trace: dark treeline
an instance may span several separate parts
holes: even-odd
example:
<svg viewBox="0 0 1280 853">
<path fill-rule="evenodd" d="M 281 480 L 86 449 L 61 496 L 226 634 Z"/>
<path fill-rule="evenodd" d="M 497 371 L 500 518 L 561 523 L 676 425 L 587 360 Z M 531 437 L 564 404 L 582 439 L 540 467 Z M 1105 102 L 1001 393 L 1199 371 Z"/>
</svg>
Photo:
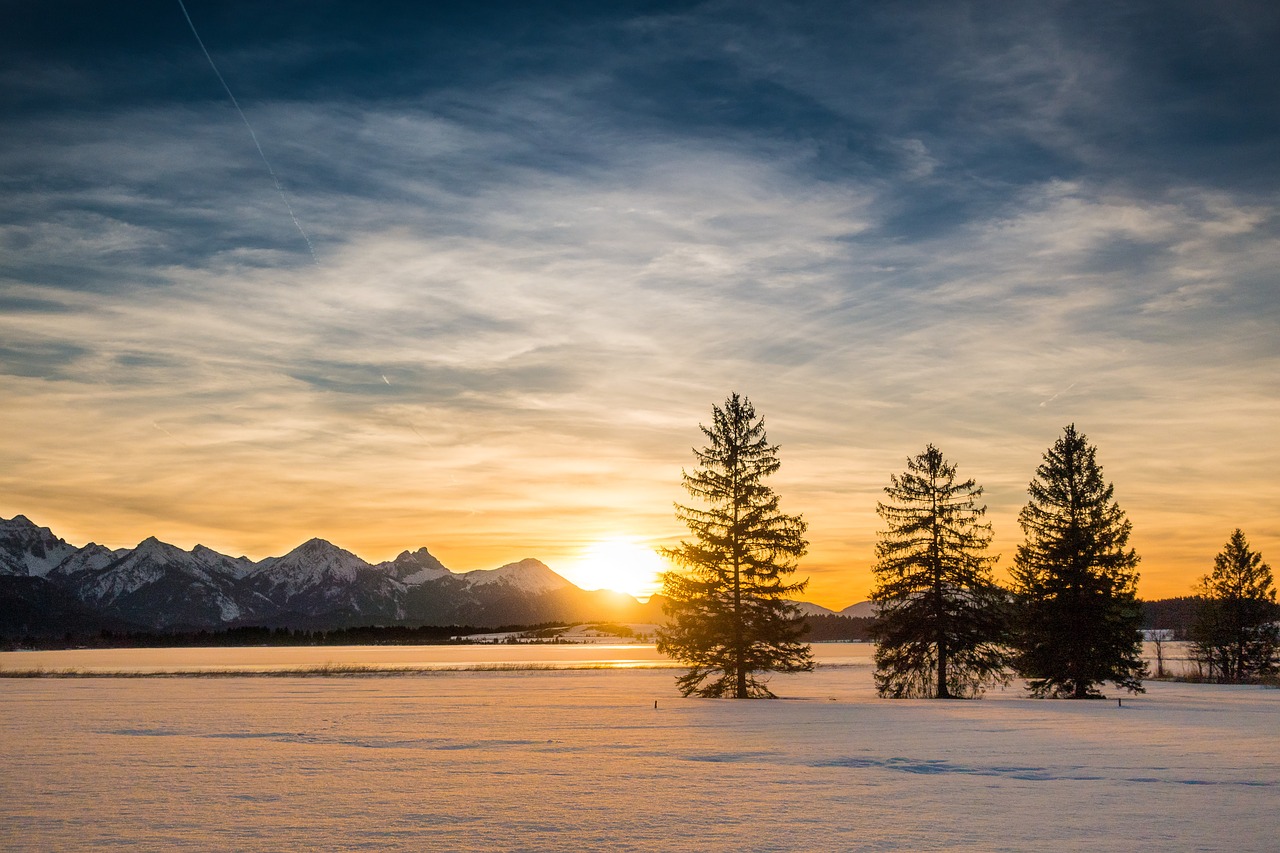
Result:
<svg viewBox="0 0 1280 853">
<path fill-rule="evenodd" d="M 172 631 L 163 632 L 102 630 L 93 634 L 68 633 L 58 637 L 46 636 L 0 637 L 0 648 L 14 649 L 223 647 L 270 646 L 423 645 L 463 644 L 475 642 L 471 635 L 506 632 L 535 632 L 556 626 L 545 624 L 528 626 L 500 626 L 495 628 L 471 626 L 367 626 L 326 630 L 293 629 L 250 626 L 218 630 Z"/>
<path fill-rule="evenodd" d="M 1204 596 L 1184 596 L 1159 600 L 1142 602 L 1143 618 L 1142 628 L 1149 630 L 1164 630 L 1172 632 L 1171 639 L 1178 641 L 1191 640 L 1197 622 L 1203 616 L 1207 602 Z M 1280 621 L 1280 606 L 1272 602 L 1266 602 L 1272 612 L 1271 621 Z"/>
<path fill-rule="evenodd" d="M 810 615 L 803 618 L 809 626 L 809 631 L 805 638 L 811 642 L 868 642 L 872 639 L 871 628 L 875 621 L 874 617 L 852 617 L 833 614 L 829 615 Z"/>
<path fill-rule="evenodd" d="M 1197 596 L 1184 596 L 1142 603 L 1143 628 L 1149 630 L 1164 630 L 1172 632 L 1172 639 L 1181 641 L 1189 639 L 1190 632 L 1203 605 L 1203 600 Z"/>
</svg>

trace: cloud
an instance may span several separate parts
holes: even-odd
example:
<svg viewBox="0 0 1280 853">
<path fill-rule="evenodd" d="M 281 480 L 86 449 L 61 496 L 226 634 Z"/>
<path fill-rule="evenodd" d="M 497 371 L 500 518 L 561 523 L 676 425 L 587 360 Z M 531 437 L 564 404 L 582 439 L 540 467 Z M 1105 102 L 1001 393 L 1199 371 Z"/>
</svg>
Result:
<svg viewBox="0 0 1280 853">
<path fill-rule="evenodd" d="M 131 101 L 124 93 L 169 53 L 141 54 L 95 88 L 105 106 L 88 112 L 72 89 L 106 54 L 52 61 L 0 134 L 0 368 L 0 390 L 14 411 L 0 435 L 10 455 L 0 479 L 17 513 L 100 517 L 102 528 L 192 537 L 258 556 L 328 533 L 375 559 L 416 543 L 456 548 L 469 569 L 510 557 L 569 555 L 589 535 L 680 536 L 669 511 L 700 422 L 731 389 L 750 395 L 784 449 L 779 490 L 811 522 L 816 595 L 865 590 L 880 487 L 930 440 L 987 486 L 1000 549 L 1011 555 L 1017 510 L 1040 454 L 1071 420 L 1092 437 L 1136 522 L 1154 577 L 1185 578 L 1202 547 L 1219 548 L 1223 526 L 1263 527 L 1280 497 L 1256 472 L 1274 468 L 1277 383 L 1274 168 L 1247 185 L 1229 167 L 1202 168 L 1206 150 L 1257 165 L 1258 128 L 1237 128 L 1197 149 L 1169 127 L 1179 110 L 1207 122 L 1223 89 L 1270 62 L 1255 49 L 1234 62 L 1208 48 L 1251 40 L 1225 16 L 1177 6 L 1171 16 L 1213 22 L 1205 45 L 1175 26 L 1150 46 L 1135 28 L 1044 12 L 929 4 L 909 13 L 730 2 L 537 23 L 498 57 L 480 48 L 496 31 L 469 29 L 432 57 L 385 27 L 357 46 L 320 21 L 312 43 L 271 29 L 210 45 L 243 102 L 321 262 L 313 264 L 238 118 L 216 93 L 182 94 L 199 76 L 199 62 Z M 1207 76 L 1170 107 L 1171 61 L 1203 58 Z M 398 64 L 360 66 L 383 44 Z M 1205 534 L 1185 532 L 1197 499 L 1199 495 Z"/>
</svg>

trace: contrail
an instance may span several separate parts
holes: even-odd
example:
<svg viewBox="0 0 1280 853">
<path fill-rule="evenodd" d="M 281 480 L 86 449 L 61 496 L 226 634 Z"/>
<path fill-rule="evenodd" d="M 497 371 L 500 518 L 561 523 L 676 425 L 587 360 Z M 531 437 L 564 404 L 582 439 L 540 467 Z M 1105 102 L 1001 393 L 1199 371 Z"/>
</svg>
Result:
<svg viewBox="0 0 1280 853">
<path fill-rule="evenodd" d="M 297 218 L 284 190 L 259 141 L 247 117 L 213 60 L 198 32 L 182 0 L 177 0 L 190 28 L 207 60 L 246 127 L 259 154 L 266 167 L 283 202 L 295 226 L 307 245 L 314 263 L 318 264 L 318 259 L 311 241 Z"/>
<path fill-rule="evenodd" d="M 1074 382 L 1066 388 L 1056 393 L 1046 400 L 1042 401 L 1038 406 L 1042 408 L 1057 399 L 1063 394 L 1067 393 L 1075 387 L 1077 383 Z"/>
</svg>

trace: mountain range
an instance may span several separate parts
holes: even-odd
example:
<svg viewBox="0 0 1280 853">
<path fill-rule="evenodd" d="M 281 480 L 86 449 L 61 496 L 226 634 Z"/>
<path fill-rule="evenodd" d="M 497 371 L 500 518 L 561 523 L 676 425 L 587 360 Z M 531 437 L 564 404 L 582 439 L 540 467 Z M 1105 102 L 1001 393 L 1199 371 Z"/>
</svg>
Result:
<svg viewBox="0 0 1280 853">
<path fill-rule="evenodd" d="M 198 544 L 190 552 L 150 537 L 131 549 L 110 549 L 92 542 L 78 548 L 21 515 L 0 522 L 0 636 L 16 637 L 115 630 L 175 631 L 230 628 L 249 625 L 323 630 L 366 625 L 462 625 L 493 626 L 568 621 L 662 622 L 660 596 L 643 603 L 628 595 L 605 590 L 585 591 L 534 559 L 526 559 L 490 570 L 452 572 L 425 548 L 400 553 L 394 560 L 373 564 L 322 539 L 311 539 L 284 555 L 260 560 L 228 556 Z M 833 614 L 829 609 L 798 601 L 797 605 L 805 615 Z M 860 615 L 865 603 L 847 608 L 843 615 Z"/>
</svg>

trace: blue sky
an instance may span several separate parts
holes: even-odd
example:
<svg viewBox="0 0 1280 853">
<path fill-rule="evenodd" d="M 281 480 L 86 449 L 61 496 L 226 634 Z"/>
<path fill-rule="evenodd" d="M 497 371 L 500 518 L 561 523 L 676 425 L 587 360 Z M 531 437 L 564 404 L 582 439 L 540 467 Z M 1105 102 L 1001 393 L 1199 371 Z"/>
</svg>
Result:
<svg viewBox="0 0 1280 853">
<path fill-rule="evenodd" d="M 460 570 L 536 555 L 555 568 L 603 536 L 669 543 L 681 534 L 669 509 L 711 406 L 735 390 L 750 396 L 782 451 L 783 508 L 810 521 L 812 599 L 840 606 L 866 593 L 882 486 L 930 441 L 985 487 L 1004 566 L 1020 536 L 1015 517 L 1040 456 L 1070 421 L 1089 436 L 1134 525 L 1147 596 L 1185 593 L 1237 525 L 1266 554 L 1280 548 L 1277 164 L 1280 151 L 1280 14 L 1271 3 L 488 3 L 186 3 L 192 19 L 281 184 L 283 196 L 175 2 L 7 4 L 0 54 L 0 392 L 5 399 L 0 514 L 23 513 L 73 540 L 131 546 L 146 535 L 263 557 L 318 534 L 372 559 L 424 544 Z"/>
</svg>

